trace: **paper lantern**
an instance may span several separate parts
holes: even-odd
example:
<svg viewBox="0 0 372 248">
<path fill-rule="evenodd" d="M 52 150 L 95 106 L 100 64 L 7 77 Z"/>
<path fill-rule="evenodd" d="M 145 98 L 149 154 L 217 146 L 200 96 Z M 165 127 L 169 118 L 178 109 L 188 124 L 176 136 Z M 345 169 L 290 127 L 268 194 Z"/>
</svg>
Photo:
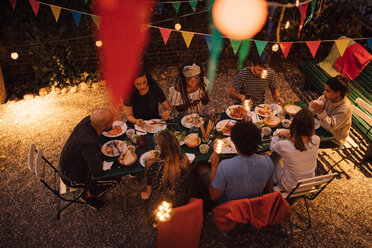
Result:
<svg viewBox="0 0 372 248">
<path fill-rule="evenodd" d="M 264 25 L 266 21 L 268 13 L 267 3 L 266 0 L 216 0 L 213 6 L 213 19 L 216 26 L 221 33 L 230 38 L 236 40 L 244 40 L 252 37 L 260 31 Z"/>
</svg>

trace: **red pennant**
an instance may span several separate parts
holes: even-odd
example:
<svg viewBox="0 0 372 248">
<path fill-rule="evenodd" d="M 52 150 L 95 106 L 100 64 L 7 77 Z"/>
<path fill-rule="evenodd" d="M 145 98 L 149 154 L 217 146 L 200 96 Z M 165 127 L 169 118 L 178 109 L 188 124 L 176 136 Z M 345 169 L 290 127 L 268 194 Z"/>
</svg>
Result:
<svg viewBox="0 0 372 248">
<path fill-rule="evenodd" d="M 300 16 L 301 14 L 301 19 L 298 33 L 298 37 L 300 37 L 300 34 L 305 20 L 308 6 L 309 3 L 307 2 L 306 4 L 300 5 L 299 5 L 298 9 L 299 7 Z"/>
<path fill-rule="evenodd" d="M 307 41 L 306 43 L 313 57 L 314 58 L 318 49 L 319 45 L 320 45 L 321 41 Z"/>
<path fill-rule="evenodd" d="M 136 78 L 142 55 L 146 48 L 148 41 L 148 29 L 147 25 L 151 19 L 153 0 L 123 0 L 117 1 L 97 0 L 97 12 L 101 19 L 101 23 L 99 33 L 100 39 L 103 43 L 101 55 L 103 56 L 101 70 L 104 76 L 113 107 L 117 108 L 120 107 L 121 100 L 126 101 L 132 89 L 134 79 Z"/>
<path fill-rule="evenodd" d="M 169 37 L 172 31 L 171 29 L 161 28 L 159 28 L 159 30 L 162 36 L 164 43 L 165 44 L 166 44 Z"/>
<path fill-rule="evenodd" d="M 280 44 L 279 42 L 280 46 L 285 58 L 287 58 L 289 51 L 293 43 L 294 42 L 280 42 Z"/>
<path fill-rule="evenodd" d="M 36 17 L 39 9 L 40 3 L 33 0 L 29 0 L 29 2 L 34 12 L 34 13 Z"/>
<path fill-rule="evenodd" d="M 10 4 L 11 3 L 13 11 L 14 9 L 15 11 L 16 1 L 18 0 L 9 0 Z"/>
</svg>

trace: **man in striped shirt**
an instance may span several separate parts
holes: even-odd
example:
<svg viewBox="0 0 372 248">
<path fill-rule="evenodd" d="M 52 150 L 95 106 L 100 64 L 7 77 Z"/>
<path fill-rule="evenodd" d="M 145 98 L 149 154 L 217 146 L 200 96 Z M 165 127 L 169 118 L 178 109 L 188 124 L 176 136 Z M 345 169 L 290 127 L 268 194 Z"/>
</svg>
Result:
<svg viewBox="0 0 372 248">
<path fill-rule="evenodd" d="M 268 67 L 268 54 L 264 52 L 261 58 L 257 58 L 253 60 L 250 66 L 242 69 L 236 76 L 233 83 L 232 87 L 229 92 L 229 96 L 234 99 L 238 101 L 238 105 L 242 103 L 247 99 L 251 99 L 254 105 L 262 104 L 265 100 L 265 92 L 268 87 L 271 91 L 272 96 L 275 102 L 281 104 L 285 102 L 280 96 L 278 88 L 278 82 L 274 70 Z"/>
</svg>

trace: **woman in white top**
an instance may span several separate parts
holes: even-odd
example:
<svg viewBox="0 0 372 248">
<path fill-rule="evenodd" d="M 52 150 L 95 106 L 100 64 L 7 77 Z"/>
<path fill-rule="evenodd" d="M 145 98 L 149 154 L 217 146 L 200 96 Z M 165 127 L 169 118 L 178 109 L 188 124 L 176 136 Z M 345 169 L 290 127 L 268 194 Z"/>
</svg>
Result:
<svg viewBox="0 0 372 248">
<path fill-rule="evenodd" d="M 181 115 L 184 115 L 193 113 L 197 113 L 201 115 L 203 111 L 203 105 L 208 104 L 209 100 L 208 95 L 206 91 L 209 82 L 207 78 L 204 77 L 202 68 L 194 63 L 187 63 L 181 68 L 179 76 L 175 85 L 169 89 L 169 97 L 171 105 L 173 105 Z"/>
<path fill-rule="evenodd" d="M 289 191 L 294 187 L 295 187 L 298 181 L 303 179 L 310 178 L 315 176 L 315 170 L 317 163 L 317 159 L 320 140 L 319 136 L 315 135 L 314 122 L 314 118 L 311 112 L 307 109 L 302 109 L 294 116 L 289 130 L 283 130 L 279 132 L 278 136 L 273 137 L 270 147 L 272 151 L 278 154 L 274 160 L 275 168 L 275 174 L 276 182 L 282 190 Z"/>
</svg>

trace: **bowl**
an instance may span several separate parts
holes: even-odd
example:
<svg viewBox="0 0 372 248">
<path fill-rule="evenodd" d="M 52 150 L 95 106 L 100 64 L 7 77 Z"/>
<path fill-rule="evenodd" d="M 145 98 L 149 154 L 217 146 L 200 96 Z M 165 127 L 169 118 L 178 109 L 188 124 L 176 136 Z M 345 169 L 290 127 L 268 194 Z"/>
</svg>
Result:
<svg viewBox="0 0 372 248">
<path fill-rule="evenodd" d="M 287 114 L 291 116 L 294 116 L 297 112 L 301 110 L 301 107 L 298 106 L 293 104 L 287 104 L 284 106 L 284 110 L 286 113 Z"/>
<path fill-rule="evenodd" d="M 200 152 L 201 154 L 205 154 L 208 153 L 209 149 L 209 146 L 206 144 L 201 144 L 199 147 Z"/>
<path fill-rule="evenodd" d="M 185 144 L 189 147 L 191 148 L 195 148 L 199 146 L 201 142 L 201 138 L 199 137 L 197 133 L 192 133 L 188 135 L 187 135 L 184 140 Z"/>
<path fill-rule="evenodd" d="M 289 128 L 291 123 L 291 120 L 287 119 L 284 119 L 282 122 L 282 126 L 285 128 Z"/>
<path fill-rule="evenodd" d="M 274 116 L 271 116 L 264 118 L 264 120 L 263 120 L 266 126 L 272 128 L 273 128 L 277 127 L 280 123 L 280 119 L 278 117 Z"/>
<path fill-rule="evenodd" d="M 262 130 L 263 135 L 265 136 L 269 136 L 271 133 L 271 128 L 269 127 L 263 127 Z"/>
<path fill-rule="evenodd" d="M 128 129 L 126 132 L 127 137 L 130 139 L 132 139 L 133 135 L 135 135 L 135 130 L 133 129 Z"/>
</svg>

